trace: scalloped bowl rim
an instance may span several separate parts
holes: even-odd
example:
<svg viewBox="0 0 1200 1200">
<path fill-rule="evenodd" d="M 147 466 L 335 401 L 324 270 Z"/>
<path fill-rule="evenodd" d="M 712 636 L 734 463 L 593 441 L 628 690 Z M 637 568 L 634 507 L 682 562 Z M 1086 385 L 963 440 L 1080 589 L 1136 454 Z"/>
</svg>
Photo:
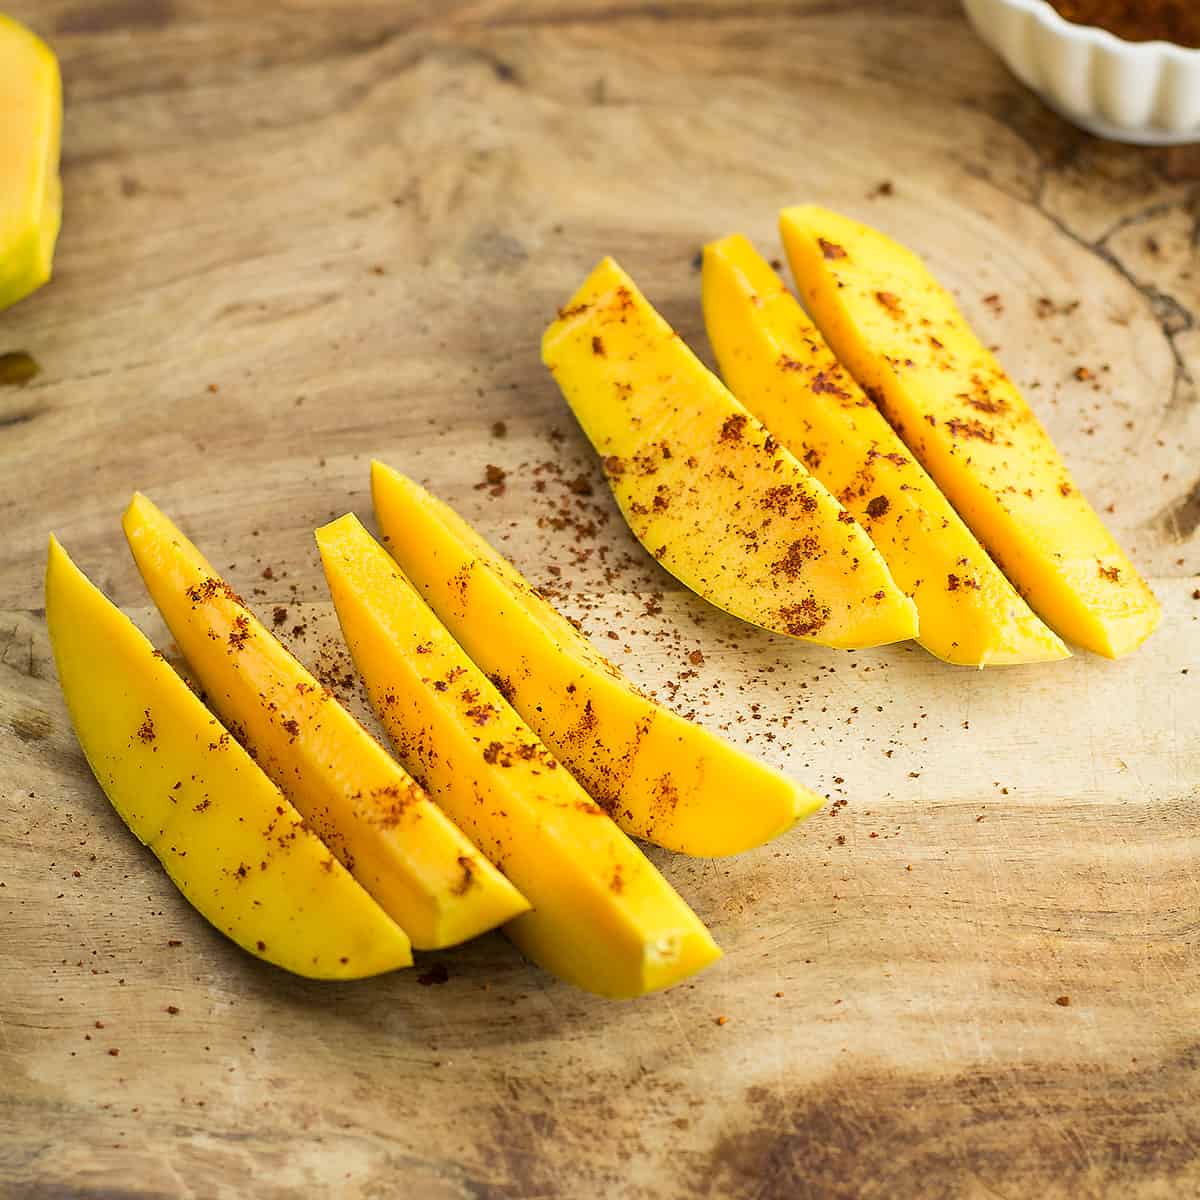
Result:
<svg viewBox="0 0 1200 1200">
<path fill-rule="evenodd" d="M 1028 13 L 1050 29 L 1073 38 L 1090 41 L 1098 45 L 1144 56 L 1164 54 L 1195 66 L 1200 65 L 1200 48 L 1183 46 L 1163 39 L 1135 42 L 1124 39 L 1099 26 L 1082 24 L 1068 20 L 1047 0 L 993 0 L 999 3 Z"/>
</svg>

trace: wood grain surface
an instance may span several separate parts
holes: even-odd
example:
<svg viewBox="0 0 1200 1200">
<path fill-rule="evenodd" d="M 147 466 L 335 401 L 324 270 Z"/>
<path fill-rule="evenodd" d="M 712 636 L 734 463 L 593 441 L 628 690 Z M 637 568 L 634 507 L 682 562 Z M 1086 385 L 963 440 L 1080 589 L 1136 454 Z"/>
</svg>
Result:
<svg viewBox="0 0 1200 1200">
<path fill-rule="evenodd" d="M 1087 138 L 1048 112 L 976 41 L 953 0 L 394 2 L 379 0 L 7 0 L 59 53 L 66 81 L 65 220 L 53 284 L 0 317 L 0 351 L 29 351 L 43 369 L 28 385 L 0 390 L 0 1195 L 38 1200 L 265 1196 L 484 1198 L 1168 1197 L 1200 1195 L 1200 498 L 1199 153 L 1124 148 Z M 135 487 L 162 504 L 261 607 L 285 606 L 300 655 L 345 674 L 310 530 L 349 507 L 369 517 L 367 462 L 374 454 L 427 481 L 548 587 L 636 680 L 832 797 L 824 812 L 768 848 L 723 862 L 654 855 L 725 947 L 726 959 L 690 984 L 634 1004 L 601 1002 L 546 977 L 495 935 L 371 983 L 324 986 L 293 979 L 244 955 L 203 924 L 120 823 L 88 773 L 59 697 L 40 607 L 45 540 L 52 528 L 84 568 L 166 645 L 120 536 L 119 513 Z M 612 252 L 705 356 L 695 255 L 704 240 L 740 229 L 774 255 L 777 208 L 810 199 L 860 215 L 925 252 L 1030 394 L 1084 488 L 1154 584 L 1167 612 L 1163 629 L 1134 657 L 977 672 L 943 666 L 911 646 L 854 654 L 823 651 L 739 625 L 680 589 L 648 560 L 616 516 L 590 451 L 537 358 L 541 327 L 599 256 Z M 508 472 L 503 488 L 480 488 L 488 463 Z"/>
</svg>

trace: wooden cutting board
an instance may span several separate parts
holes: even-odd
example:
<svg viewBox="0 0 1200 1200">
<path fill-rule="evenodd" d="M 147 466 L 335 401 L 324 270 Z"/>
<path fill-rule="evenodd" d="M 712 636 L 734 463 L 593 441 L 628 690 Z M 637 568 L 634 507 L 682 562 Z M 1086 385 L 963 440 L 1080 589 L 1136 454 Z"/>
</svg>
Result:
<svg viewBox="0 0 1200 1200">
<path fill-rule="evenodd" d="M 1200 606 L 1199 155 L 1123 148 L 1077 134 L 1024 91 L 974 37 L 952 0 L 507 2 L 8 0 L 59 52 L 66 80 L 65 221 L 54 283 L 0 318 L 0 352 L 28 351 L 42 366 L 35 381 L 0 391 L 0 1194 L 25 1198 L 314 1196 L 451 1198 L 1166 1197 L 1200 1193 Z M 344 672 L 310 530 L 348 508 L 368 517 L 367 462 L 374 454 L 425 480 L 547 586 L 637 681 L 831 796 L 825 811 L 775 844 L 728 862 L 654 856 L 714 931 L 727 957 L 692 983 L 634 1004 L 597 1001 L 530 968 L 498 934 L 373 982 L 328 987 L 293 979 L 240 953 L 196 917 L 113 814 L 87 771 L 58 695 L 40 605 L 45 539 L 52 528 L 95 579 L 164 642 L 119 534 L 119 513 L 134 487 L 158 500 L 262 609 L 287 606 L 294 646 L 327 673 Z M 612 252 L 704 355 L 696 252 L 705 240 L 738 229 L 774 254 L 776 209 L 809 198 L 859 215 L 925 252 L 1025 386 L 1086 491 L 1153 582 L 1167 612 L 1163 629 L 1133 658 L 977 672 L 946 667 L 911 646 L 846 655 L 779 639 L 722 617 L 651 564 L 616 517 L 592 455 L 537 357 L 541 327 L 600 255 Z M 482 487 L 489 464 L 507 473 L 502 487 Z"/>
</svg>

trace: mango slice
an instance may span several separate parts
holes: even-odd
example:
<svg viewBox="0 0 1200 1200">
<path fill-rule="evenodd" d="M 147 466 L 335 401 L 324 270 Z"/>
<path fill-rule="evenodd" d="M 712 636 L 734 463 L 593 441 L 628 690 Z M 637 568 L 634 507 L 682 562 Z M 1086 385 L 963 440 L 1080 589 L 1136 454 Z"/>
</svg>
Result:
<svg viewBox="0 0 1200 1200">
<path fill-rule="evenodd" d="M 843 367 L 777 274 L 741 234 L 706 245 L 703 262 L 703 303 L 707 331 L 723 377 L 738 399 L 799 459 L 865 528 L 897 582 L 918 606 L 921 645 L 946 662 L 975 666 L 1043 662 L 1069 657 L 1067 647 L 1036 616 L 989 557 L 892 428 Z"/>
<path fill-rule="evenodd" d="M 799 206 L 780 213 L 781 232 L 802 298 L 825 338 L 1033 609 L 1062 637 L 1110 658 L 1131 652 L 1156 628 L 1162 614 L 1154 595 L 1078 489 L 1060 455 L 1020 392 L 968 325 L 952 299 L 915 254 L 865 225 L 815 206 Z"/>
<path fill-rule="evenodd" d="M 546 745 L 626 833 L 684 853 L 709 856 L 734 854 L 773 838 L 820 807 L 821 798 L 640 693 L 566 618 L 541 597 L 517 570 L 456 513 L 405 476 L 378 462 L 372 463 L 372 490 L 376 514 L 388 550 L 446 627 Z"/>
<path fill-rule="evenodd" d="M 0 14 L 0 175 L 0 310 L 11 305 L 49 280 L 51 274 L 53 253 L 61 222 L 61 186 L 58 174 L 62 116 L 62 89 L 57 59 L 45 43 L 17 22 Z"/>
<path fill-rule="evenodd" d="M 70 717 L 90 766 L 114 808 L 137 838 L 152 850 L 183 895 L 212 924 L 249 953 L 299 975 L 322 979 L 358 979 L 412 964 L 408 938 L 358 884 L 130 620 L 96 590 L 53 536 L 50 540 L 45 589 L 46 617 L 58 672 Z"/>
<path fill-rule="evenodd" d="M 404 929 L 419 950 L 454 945 L 505 922 L 530 905 L 482 855 L 389 754 L 278 641 L 176 527 L 144 496 L 136 495 L 125 515 L 124 528 L 137 565 L 160 612 L 219 715 L 359 882 Z"/>
<path fill-rule="evenodd" d="M 917 634 L 917 609 L 895 584 L 883 560 L 860 526 L 697 359 L 613 260 L 605 258 L 546 332 L 542 344 L 543 359 L 603 462 L 610 485 L 634 534 L 659 562 L 686 585 L 719 608 L 772 631 L 831 646 L 866 647 L 907 639 Z"/>
<path fill-rule="evenodd" d="M 670 986 L 714 961 L 721 954 L 702 923 L 647 859 L 558 762 L 436 618 L 388 554 L 351 514 L 320 529 L 316 537 L 344 635 L 377 711 L 401 757 L 533 904 L 533 909 L 506 926 L 505 932 L 533 962 L 587 991 L 615 998 L 633 997 Z"/>
</svg>

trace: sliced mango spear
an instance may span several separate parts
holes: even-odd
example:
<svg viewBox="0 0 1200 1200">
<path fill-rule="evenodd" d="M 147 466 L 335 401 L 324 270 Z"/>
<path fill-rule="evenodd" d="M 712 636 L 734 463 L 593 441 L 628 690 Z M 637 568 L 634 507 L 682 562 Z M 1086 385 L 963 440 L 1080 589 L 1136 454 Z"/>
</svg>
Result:
<svg viewBox="0 0 1200 1200">
<path fill-rule="evenodd" d="M 403 475 L 376 461 L 372 466 L 372 493 L 384 542 L 404 572 L 453 635 L 554 754 L 626 833 L 674 850 L 697 855 L 732 855 L 773 838 L 820 807 L 819 797 L 643 695 L 458 514 Z"/>
<path fill-rule="evenodd" d="M 61 221 L 61 187 L 58 174 L 62 113 L 61 81 L 57 60 L 46 44 L 17 22 L 0 14 L 0 310 L 14 303 L 50 279 L 54 248 Z"/>
<path fill-rule="evenodd" d="M 780 218 L 782 236 L 803 300 L 829 345 L 862 385 L 981 542 L 1040 616 L 1064 638 L 1110 658 L 1132 652 L 1155 628 L 1162 614 L 1152 592 L 1081 494 L 1052 441 L 1014 384 L 969 326 L 952 299 L 914 253 L 867 226 L 813 205 L 785 209 Z"/>
<path fill-rule="evenodd" d="M 422 950 L 451 946 L 505 922 L 529 907 L 528 902 L 481 854 L 390 755 L 260 622 L 185 536 L 145 497 L 136 495 L 124 517 L 124 528 L 138 567 L 158 608 L 216 710 L 341 861 Z"/>
<path fill-rule="evenodd" d="M 714 961 L 721 954 L 701 922 L 652 865 L 551 754 L 433 614 L 384 549 L 369 536 L 355 517 L 346 516 L 317 531 L 318 543 L 343 632 L 378 713 L 403 760 L 424 779 L 431 792 L 530 900 L 534 909 L 507 925 L 505 932 L 530 959 L 564 979 L 590 991 L 615 998 L 636 996 L 672 985 Z"/>
<path fill-rule="evenodd" d="M 916 636 L 917 610 L 897 586 L 865 532 L 816 479 L 754 419 L 678 337 L 613 260 L 605 258 L 543 336 L 543 358 L 597 452 L 625 518 L 638 539 L 667 570 L 714 605 L 766 629 L 831 646 L 864 648 Z"/>
<path fill-rule="evenodd" d="M 977 666 L 1051 661 L 1070 656 L 1062 641 L 1038 619 L 990 558 L 892 428 L 837 359 L 781 279 L 744 236 L 733 235 L 705 247 L 703 265 L 703 304 L 707 329 L 723 378 L 737 397 L 826 487 L 865 528 L 902 589 L 913 598 L 919 611 L 920 643 L 934 655 L 950 663 Z"/>
<path fill-rule="evenodd" d="M 409 939 L 354 880 L 275 787 L 156 651 L 140 631 L 88 581 L 57 541 L 51 537 L 46 577 L 46 616 L 60 681 L 74 728 L 93 772 L 118 814 L 140 841 L 152 850 L 183 895 L 211 923 L 249 953 L 292 972 L 313 978 L 342 979 L 366 977 L 411 964 Z"/>
</svg>

